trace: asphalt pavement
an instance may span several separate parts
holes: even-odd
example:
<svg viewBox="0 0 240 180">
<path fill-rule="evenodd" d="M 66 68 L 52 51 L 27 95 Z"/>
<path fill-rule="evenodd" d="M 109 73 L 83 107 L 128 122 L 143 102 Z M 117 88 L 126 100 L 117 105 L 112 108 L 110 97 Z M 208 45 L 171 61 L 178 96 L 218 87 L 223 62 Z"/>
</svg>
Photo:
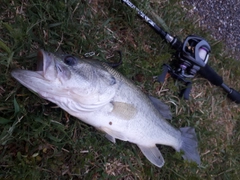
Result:
<svg viewBox="0 0 240 180">
<path fill-rule="evenodd" d="M 182 5 L 189 15 L 193 14 L 193 13 L 198 15 L 200 19 L 200 26 L 205 29 L 206 29 L 210 32 L 211 36 L 215 38 L 216 40 L 220 40 L 224 41 L 229 52 L 235 59 L 240 60 L 240 0 L 204 0 L 206 1 L 198 0 L 182 0 Z"/>
</svg>

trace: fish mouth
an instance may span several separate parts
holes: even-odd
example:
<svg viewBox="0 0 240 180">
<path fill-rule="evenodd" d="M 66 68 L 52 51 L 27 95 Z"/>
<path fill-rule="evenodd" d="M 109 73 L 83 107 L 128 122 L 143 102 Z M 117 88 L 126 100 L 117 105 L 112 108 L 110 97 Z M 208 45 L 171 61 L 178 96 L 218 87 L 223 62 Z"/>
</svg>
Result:
<svg viewBox="0 0 240 180">
<path fill-rule="evenodd" d="M 43 71 L 44 63 L 44 58 L 46 55 L 44 54 L 46 54 L 44 50 L 39 50 L 37 54 L 37 66 L 36 71 Z"/>
<path fill-rule="evenodd" d="M 12 71 L 12 76 L 18 80 L 19 79 L 18 76 L 20 74 L 25 74 L 34 77 L 42 79 L 45 78 L 45 79 L 50 81 L 56 78 L 55 62 L 56 56 L 55 58 L 54 54 L 47 52 L 43 50 L 39 50 L 37 53 L 37 66 L 35 71 L 18 69 Z"/>
<path fill-rule="evenodd" d="M 38 72 L 42 72 L 43 76 L 46 76 L 48 72 L 49 74 L 50 72 L 50 71 L 54 70 L 53 67 L 55 67 L 55 58 L 54 54 L 47 52 L 41 49 L 41 50 L 38 51 L 37 56 L 37 66 L 36 71 Z M 46 77 L 48 80 L 48 76 Z"/>
<path fill-rule="evenodd" d="M 57 74 L 55 66 L 55 61 L 56 57 L 51 53 L 46 52 L 43 50 L 39 50 L 37 54 L 37 66 L 36 71 L 27 70 L 19 69 L 13 70 L 11 73 L 12 76 L 23 85 L 28 88 L 38 93 L 45 91 L 46 93 L 46 89 L 50 89 L 52 83 L 56 80 L 57 76 Z"/>
</svg>

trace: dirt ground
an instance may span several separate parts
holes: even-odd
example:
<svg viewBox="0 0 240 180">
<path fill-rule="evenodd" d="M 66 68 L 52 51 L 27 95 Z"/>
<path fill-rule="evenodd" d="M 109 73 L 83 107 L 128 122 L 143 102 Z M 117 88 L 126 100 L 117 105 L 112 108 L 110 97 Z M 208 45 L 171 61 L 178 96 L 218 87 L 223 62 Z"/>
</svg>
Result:
<svg viewBox="0 0 240 180">
<path fill-rule="evenodd" d="M 200 19 L 200 26 L 208 30 L 211 34 L 216 40 L 223 40 L 226 44 L 227 48 L 229 51 L 229 55 L 231 54 L 235 59 L 240 60 L 239 56 L 240 54 L 240 0 L 208 0 L 204 1 L 198 0 L 186 0 L 182 1 L 182 5 L 185 10 L 190 14 L 194 13 L 199 15 Z"/>
</svg>

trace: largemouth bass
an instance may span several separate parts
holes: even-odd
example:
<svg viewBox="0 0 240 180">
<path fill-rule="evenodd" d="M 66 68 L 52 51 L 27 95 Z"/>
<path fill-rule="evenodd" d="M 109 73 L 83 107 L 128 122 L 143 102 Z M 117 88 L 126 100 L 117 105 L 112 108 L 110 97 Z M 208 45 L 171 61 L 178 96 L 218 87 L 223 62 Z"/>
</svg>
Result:
<svg viewBox="0 0 240 180">
<path fill-rule="evenodd" d="M 23 85 L 38 94 L 43 98 L 53 102 L 73 116 L 94 127 L 106 133 L 106 137 L 113 142 L 117 139 L 124 141 L 128 141 L 137 145 L 150 162 L 159 167 L 164 166 L 164 159 L 156 144 L 160 144 L 173 147 L 177 151 L 183 151 L 183 158 L 189 161 L 193 161 L 200 164 L 200 157 L 198 153 L 197 140 L 194 128 L 186 127 L 177 129 L 164 119 L 172 117 L 169 110 L 162 102 L 155 98 L 145 95 L 140 89 L 118 72 L 105 63 L 93 60 L 80 59 L 70 55 L 58 55 L 40 50 L 38 53 L 38 62 L 37 71 L 23 70 L 15 70 L 10 74 Z"/>
</svg>

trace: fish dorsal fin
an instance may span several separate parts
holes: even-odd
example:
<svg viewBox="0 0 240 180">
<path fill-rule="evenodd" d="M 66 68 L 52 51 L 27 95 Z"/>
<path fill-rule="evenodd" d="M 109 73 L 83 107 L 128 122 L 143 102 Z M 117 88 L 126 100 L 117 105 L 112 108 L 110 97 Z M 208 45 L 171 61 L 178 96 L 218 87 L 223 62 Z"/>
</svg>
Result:
<svg viewBox="0 0 240 180">
<path fill-rule="evenodd" d="M 152 147 L 148 147 L 139 145 L 138 146 L 142 152 L 150 162 L 157 166 L 161 168 L 164 164 L 164 159 L 161 153 L 157 147 L 156 146 Z"/>
<path fill-rule="evenodd" d="M 163 118 L 168 119 L 172 120 L 170 119 L 172 119 L 172 115 L 168 105 L 166 105 L 166 104 L 162 102 L 158 99 L 152 96 L 149 96 L 149 98 L 155 107 L 163 117 Z"/>
<path fill-rule="evenodd" d="M 135 117 L 135 116 L 137 113 L 137 109 L 131 104 L 126 103 L 122 102 L 112 102 L 113 106 L 113 108 L 111 112 L 111 114 L 112 114 L 124 120 L 130 120 Z"/>
</svg>

